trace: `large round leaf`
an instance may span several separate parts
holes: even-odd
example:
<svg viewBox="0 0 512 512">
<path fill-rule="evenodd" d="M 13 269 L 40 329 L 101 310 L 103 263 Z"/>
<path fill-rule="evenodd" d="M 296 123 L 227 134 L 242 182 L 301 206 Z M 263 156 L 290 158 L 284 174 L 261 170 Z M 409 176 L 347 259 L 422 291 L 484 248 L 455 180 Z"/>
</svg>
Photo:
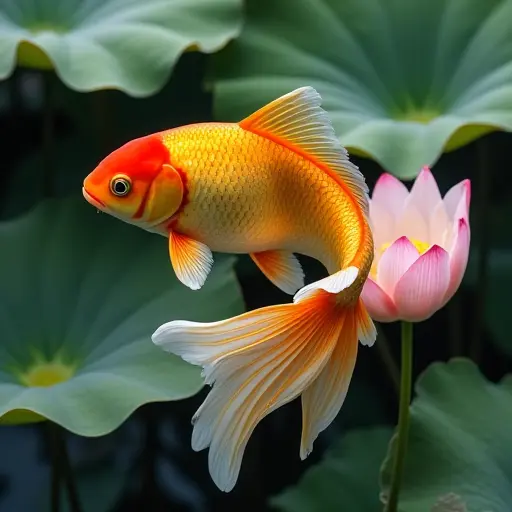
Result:
<svg viewBox="0 0 512 512">
<path fill-rule="evenodd" d="M 392 433 L 391 427 L 372 427 L 358 429 L 348 433 L 331 447 L 321 462 L 307 471 L 297 485 L 272 498 L 270 503 L 279 510 L 286 512 L 322 512 L 335 511 L 380 512 L 378 480 L 379 468 L 386 451 L 386 447 Z"/>
<path fill-rule="evenodd" d="M 242 0 L 3 0 L 0 5 L 0 79 L 11 75 L 16 64 L 43 69 L 54 69 L 66 85 L 79 91 L 88 91 L 106 88 L 120 89 L 133 96 L 145 96 L 155 92 L 164 85 L 176 60 L 187 49 L 197 49 L 208 53 L 216 51 L 240 31 L 242 12 Z"/>
<path fill-rule="evenodd" d="M 92 436 L 102 435 L 116 428 L 137 408 L 147 402 L 178 400 L 195 394 L 202 386 L 199 369 L 172 355 L 163 354 L 151 341 L 151 335 L 161 323 L 174 319 L 214 321 L 243 312 L 241 294 L 232 267 L 235 259 L 217 257 L 217 262 L 203 289 L 194 293 L 176 279 L 169 261 L 166 238 L 151 234 L 106 215 L 99 215 L 81 198 L 69 198 L 64 200 L 47 200 L 18 219 L 0 224 L 0 244 L 2 248 L 0 274 L 2 297 L 0 304 L 1 343 L 0 348 L 0 417 L 7 423 L 47 418 L 78 434 Z"/>
<path fill-rule="evenodd" d="M 411 406 L 411 421 L 409 443 L 399 508 L 402 512 L 424 512 L 432 510 L 436 504 L 439 510 L 461 510 L 453 508 L 442 507 L 441 503 L 458 502 L 469 511 L 509 512 L 512 500 L 512 381 L 509 375 L 499 384 L 491 383 L 484 378 L 474 363 L 465 359 L 455 359 L 447 363 L 433 363 L 418 380 L 416 386 L 417 396 Z M 389 492 L 392 455 L 388 455 L 383 467 L 382 478 L 384 496 Z M 396 440 L 394 436 L 389 454 L 393 454 Z"/>
<path fill-rule="evenodd" d="M 351 152 L 373 158 L 387 170 L 402 178 L 413 178 L 423 165 L 433 165 L 443 150 L 456 148 L 488 131 L 499 129 L 512 130 L 512 0 L 435 0 L 420 2 L 397 0 L 383 3 L 379 0 L 248 0 L 247 23 L 240 38 L 215 58 L 215 113 L 219 119 L 239 120 L 272 99 L 297 87 L 313 85 L 323 97 L 323 106 L 328 110 L 340 140 Z"/>
</svg>

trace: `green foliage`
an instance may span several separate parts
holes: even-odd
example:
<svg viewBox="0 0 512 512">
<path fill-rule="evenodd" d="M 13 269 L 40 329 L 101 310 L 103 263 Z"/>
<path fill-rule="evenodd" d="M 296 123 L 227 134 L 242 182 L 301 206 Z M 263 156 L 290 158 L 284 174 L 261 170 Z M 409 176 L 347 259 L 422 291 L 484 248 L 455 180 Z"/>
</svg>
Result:
<svg viewBox="0 0 512 512">
<path fill-rule="evenodd" d="M 188 123 L 212 120 L 210 96 L 217 121 L 236 121 L 283 93 L 308 84 L 318 89 L 342 143 L 355 155 L 369 157 L 400 178 L 413 178 L 424 164 L 433 165 L 444 151 L 456 149 L 492 130 L 512 130 L 512 0 L 432 0 L 428 2 L 361 0 L 245 0 L 247 24 L 242 28 L 243 0 L 5 0 L 0 3 L 0 79 L 10 78 L 16 66 L 23 68 L 0 91 L 7 160 L 1 185 L 2 195 L 0 237 L 2 251 L 0 313 L 0 424 L 17 424 L 51 419 L 79 435 L 98 436 L 113 431 L 144 403 L 176 401 L 195 395 L 203 386 L 199 369 L 153 346 L 150 337 L 156 326 L 173 319 L 217 321 L 245 310 L 233 267 L 235 259 L 219 255 L 204 288 L 195 293 L 176 281 L 164 239 L 96 212 L 80 197 L 42 201 L 43 169 L 49 164 L 54 196 L 79 195 L 83 179 L 106 153 L 134 137 Z M 497 385 L 485 380 L 474 364 L 462 359 L 430 366 L 418 381 L 400 510 L 404 512 L 498 512 L 509 510 L 512 499 L 511 436 L 512 405 L 510 376 Z M 376 348 L 361 351 L 346 403 L 332 427 L 317 440 L 320 446 L 345 431 L 319 464 L 305 471 L 296 484 L 270 499 L 272 506 L 285 512 L 337 511 L 380 512 L 379 468 L 385 493 L 389 485 L 392 428 L 379 426 L 395 420 L 396 398 L 380 380 L 386 377 Z M 145 435 L 137 477 L 141 494 L 155 498 L 159 485 L 175 506 L 187 492 L 221 509 L 243 509 L 248 500 L 262 510 L 269 484 L 275 487 L 306 466 L 296 458 L 260 468 L 268 446 L 273 461 L 283 458 L 289 438 L 278 447 L 260 434 L 256 457 L 248 452 L 235 493 L 219 494 L 209 478 L 205 454 L 191 454 L 190 419 L 202 400 L 196 395 L 141 419 Z M 511 356 L 508 292 L 512 286 L 512 248 L 506 235 L 512 217 L 505 193 L 510 180 L 503 171 L 492 178 L 499 183 L 490 194 L 489 265 L 484 301 L 487 331 L 505 354 Z M 103 460 L 92 466 L 73 468 L 85 512 L 111 509 L 127 488 L 129 468 Z M 291 300 L 267 281 L 247 255 L 239 260 L 239 275 L 250 308 Z M 473 173 L 477 165 L 471 148 L 445 156 L 434 171 L 444 190 Z M 450 340 L 443 334 L 416 357 L 418 365 L 439 357 Z M 417 329 L 420 335 L 447 332 L 442 313 Z M 241 32 L 241 36 L 214 57 L 210 89 L 203 84 L 203 63 Z M 473 180 L 472 228 L 481 215 L 480 181 Z M 33 70 L 51 70 L 51 102 L 43 92 Z M 45 110 L 58 119 L 54 137 L 40 137 Z M 471 293 L 481 294 L 472 256 L 465 281 Z M 510 135 L 489 169 L 506 170 Z M 267 428 L 287 433 L 290 425 L 277 413 L 266 420 Z M 380 166 L 364 160 L 361 169 L 370 181 L 381 171 Z M 324 276 L 310 261 L 304 261 L 308 281 Z M 179 491 L 164 482 L 156 459 L 173 468 L 167 476 Z M 49 510 L 50 488 L 43 494 L 41 510 Z M 472 229 L 473 255 L 478 244 L 479 229 Z M 471 331 L 472 317 L 464 310 L 464 327 Z M 484 348 L 492 367 L 492 345 Z M 70 510 L 62 488 L 62 510 Z M 465 292 L 459 303 L 472 306 Z M 398 352 L 391 335 L 391 352 Z"/>
<path fill-rule="evenodd" d="M 491 383 L 484 378 L 474 363 L 465 359 L 454 359 L 447 363 L 433 363 L 418 380 L 416 387 L 417 395 L 411 406 L 411 424 L 403 485 L 401 489 L 399 510 L 405 512 L 424 512 L 434 510 L 455 510 L 504 512 L 509 511 L 512 500 L 512 435 L 510 427 L 512 420 L 512 382 L 509 375 L 499 384 Z M 390 484 L 392 454 L 394 445 L 393 440 L 381 474 L 384 496 Z M 442 500 L 463 503 L 466 509 L 442 507 Z"/>
<path fill-rule="evenodd" d="M 47 0 L 4 0 L 0 7 L 0 79 L 8 77 L 16 65 L 40 69 L 53 69 L 67 86 L 81 92 L 115 88 L 137 97 L 147 96 L 156 92 L 164 85 L 178 57 L 186 50 L 198 50 L 208 53 L 216 51 L 239 33 L 242 19 L 242 0 L 236 0 Z"/>
<path fill-rule="evenodd" d="M 165 239 L 128 225 L 106 215 L 99 215 L 81 198 L 70 198 L 63 200 L 47 200 L 17 219 L 0 224 L 0 244 L 2 248 L 0 279 L 5 300 L 0 303 L 0 323 L 2 327 L 0 386 L 0 415 L 5 423 L 16 423 L 47 418 L 78 434 L 92 436 L 106 434 L 119 426 L 135 409 L 147 402 L 177 400 L 193 395 L 202 387 L 199 368 L 191 366 L 177 357 L 163 353 L 151 343 L 150 335 L 162 323 L 176 318 L 210 321 L 242 312 L 243 306 L 239 288 L 232 270 L 233 258 L 219 258 L 204 288 L 198 293 L 189 290 L 176 280 L 169 261 Z M 220 295 L 222 300 L 213 300 Z"/>
<path fill-rule="evenodd" d="M 316 2 L 308 0 L 247 0 L 247 23 L 240 37 L 215 58 L 214 85 L 216 118 L 238 120 L 277 96 L 300 86 L 312 85 L 319 91 L 342 143 L 353 153 L 373 158 L 387 170 L 402 178 L 413 178 L 423 165 L 433 165 L 444 150 L 457 148 L 492 130 L 512 130 L 512 38 L 510 28 L 512 0 L 475 0 L 415 2 L 400 0 L 384 5 L 378 0 L 327 0 Z"/>
<path fill-rule="evenodd" d="M 379 501 L 378 477 L 380 465 L 385 453 L 387 445 L 392 433 L 391 429 L 387 427 L 371 427 L 351 431 L 345 435 L 329 449 L 322 461 L 308 470 L 297 485 L 272 498 L 270 503 L 280 510 L 287 512 L 325 512 L 339 510 L 363 512 L 378 512 L 381 508 Z"/>
</svg>

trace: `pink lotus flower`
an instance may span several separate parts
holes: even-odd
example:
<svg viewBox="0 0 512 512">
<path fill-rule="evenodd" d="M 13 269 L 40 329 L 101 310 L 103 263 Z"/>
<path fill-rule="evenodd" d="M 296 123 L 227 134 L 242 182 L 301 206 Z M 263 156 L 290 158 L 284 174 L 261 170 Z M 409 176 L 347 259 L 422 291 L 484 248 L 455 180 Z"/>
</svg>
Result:
<svg viewBox="0 0 512 512">
<path fill-rule="evenodd" d="M 424 167 L 416 179 L 410 193 L 404 184 L 390 174 L 383 174 L 376 183 L 370 203 L 370 214 L 375 246 L 375 258 L 370 275 L 365 284 L 362 296 L 371 316 L 377 321 L 386 322 L 401 320 L 416 322 L 427 319 L 449 301 L 460 285 L 467 265 L 470 241 L 469 213 L 470 195 L 470 180 L 464 180 L 450 189 L 443 199 L 440 193 L 435 179 L 428 167 Z"/>
</svg>

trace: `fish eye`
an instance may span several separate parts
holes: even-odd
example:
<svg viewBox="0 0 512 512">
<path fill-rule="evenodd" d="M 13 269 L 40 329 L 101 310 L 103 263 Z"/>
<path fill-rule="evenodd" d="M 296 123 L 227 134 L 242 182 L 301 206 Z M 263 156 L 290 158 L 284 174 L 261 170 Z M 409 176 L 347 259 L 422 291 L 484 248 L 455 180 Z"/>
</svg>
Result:
<svg viewBox="0 0 512 512">
<path fill-rule="evenodd" d="M 131 181 L 129 177 L 124 175 L 117 175 L 112 178 L 110 184 L 110 188 L 112 193 L 117 196 L 120 197 L 126 196 L 130 191 L 131 189 Z"/>
</svg>

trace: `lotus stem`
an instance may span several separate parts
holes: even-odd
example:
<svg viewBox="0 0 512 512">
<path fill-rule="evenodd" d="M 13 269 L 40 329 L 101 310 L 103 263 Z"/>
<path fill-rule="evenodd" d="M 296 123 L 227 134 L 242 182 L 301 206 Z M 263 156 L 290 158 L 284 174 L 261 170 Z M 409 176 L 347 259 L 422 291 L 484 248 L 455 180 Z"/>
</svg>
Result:
<svg viewBox="0 0 512 512">
<path fill-rule="evenodd" d="M 479 238 L 477 276 L 474 310 L 474 321 L 470 349 L 470 355 L 473 360 L 478 363 L 481 356 L 481 349 L 482 345 L 481 341 L 484 321 L 486 292 L 487 288 L 489 251 L 490 247 L 489 242 L 488 209 L 489 203 L 490 181 L 490 171 L 487 144 L 485 140 L 480 140 L 477 145 L 478 179 L 476 188 L 478 195 L 477 207 L 478 206 L 479 217 L 477 226 Z"/>
<path fill-rule="evenodd" d="M 70 512 L 82 512 L 83 510 L 80 504 L 77 488 L 69 458 L 64 429 L 57 424 L 51 423 L 50 428 L 52 435 L 52 451 L 53 455 L 52 459 L 52 512 L 59 512 L 60 506 L 60 493 L 59 480 L 64 481 L 68 496 Z"/>
<path fill-rule="evenodd" d="M 42 134 L 43 156 L 43 191 L 44 197 L 51 197 L 54 192 L 53 174 L 54 140 L 54 122 L 52 77 L 49 72 L 43 72 L 42 76 L 43 82 L 43 113 Z"/>
<path fill-rule="evenodd" d="M 398 435 L 396 446 L 395 455 L 393 459 L 393 470 L 389 498 L 387 503 L 386 512 L 397 512 L 399 497 L 399 493 L 403 477 L 408 440 L 410 416 L 409 413 L 409 407 L 411 398 L 412 386 L 413 334 L 413 323 L 403 321 L 401 325 L 401 350 L 402 354 L 401 369 L 401 382 L 398 427 Z"/>
</svg>

